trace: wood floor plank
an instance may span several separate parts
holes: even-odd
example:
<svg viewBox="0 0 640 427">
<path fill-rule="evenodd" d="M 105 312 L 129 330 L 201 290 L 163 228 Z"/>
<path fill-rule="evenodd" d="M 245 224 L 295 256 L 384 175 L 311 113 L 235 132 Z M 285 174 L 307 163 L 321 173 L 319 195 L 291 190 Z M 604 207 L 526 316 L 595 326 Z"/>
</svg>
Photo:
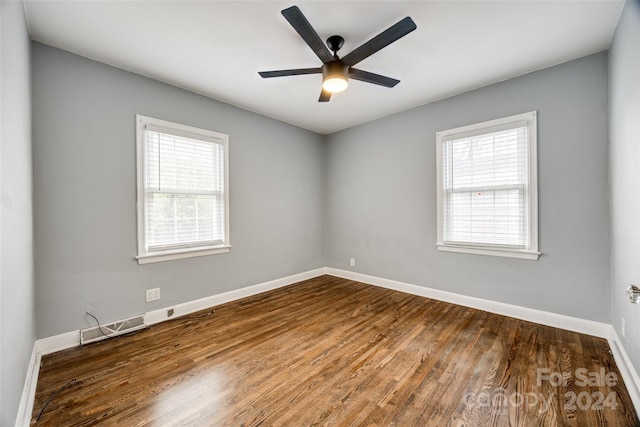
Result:
<svg viewBox="0 0 640 427">
<path fill-rule="evenodd" d="M 129 426 L 382 426 L 640 426 L 633 405 L 605 340 L 334 277 L 323 276 L 152 326 L 138 333 L 48 355 L 42 359 L 31 425 L 44 426 L 124 425 Z M 581 384 L 581 369 L 590 374 L 611 373 L 617 377 L 613 384 Z M 47 403 L 39 422 L 34 420 Z M 541 370 L 548 376 L 541 380 Z"/>
</svg>

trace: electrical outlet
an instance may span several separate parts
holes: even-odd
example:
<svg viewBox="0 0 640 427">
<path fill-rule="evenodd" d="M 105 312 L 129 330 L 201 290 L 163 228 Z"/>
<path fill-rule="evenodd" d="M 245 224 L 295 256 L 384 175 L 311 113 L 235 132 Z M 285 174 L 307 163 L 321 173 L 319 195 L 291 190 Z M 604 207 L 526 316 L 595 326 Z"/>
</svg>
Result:
<svg viewBox="0 0 640 427">
<path fill-rule="evenodd" d="M 350 258 L 350 265 L 351 267 L 355 267 L 356 266 L 356 262 L 355 258 Z"/>
<path fill-rule="evenodd" d="M 172 308 L 170 309 L 168 309 L 167 312 L 167 317 L 171 317 L 174 313 L 174 309 Z"/>
<path fill-rule="evenodd" d="M 152 288 L 154 289 L 150 289 L 146 290 L 146 302 L 150 302 L 155 301 L 160 299 L 160 288 Z"/>
<path fill-rule="evenodd" d="M 621 319 L 621 326 L 620 331 L 623 338 L 626 336 L 626 328 L 625 319 L 623 316 Z"/>
</svg>

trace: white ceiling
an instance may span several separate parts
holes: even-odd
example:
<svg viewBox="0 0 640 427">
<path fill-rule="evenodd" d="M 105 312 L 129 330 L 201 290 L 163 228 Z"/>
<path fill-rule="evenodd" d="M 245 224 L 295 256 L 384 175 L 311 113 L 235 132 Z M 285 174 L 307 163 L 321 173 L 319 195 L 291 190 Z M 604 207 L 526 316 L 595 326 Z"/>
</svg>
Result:
<svg viewBox="0 0 640 427">
<path fill-rule="evenodd" d="M 177 86 L 320 133 L 326 134 L 453 95 L 607 49 L 623 6 L 623 1 L 513 1 L 230 1 L 24 0 L 30 33 L 34 40 Z M 343 36 L 346 42 L 339 54 L 344 55 L 406 16 L 411 16 L 419 28 L 358 64 L 358 68 L 400 79 L 401 83 L 391 89 L 351 80 L 347 91 L 333 96 L 329 103 L 317 103 L 321 85 L 321 74 L 263 79 L 256 72 L 266 70 L 319 67 L 320 61 L 279 12 L 284 8 L 297 4 L 323 40 L 334 33 Z"/>
</svg>

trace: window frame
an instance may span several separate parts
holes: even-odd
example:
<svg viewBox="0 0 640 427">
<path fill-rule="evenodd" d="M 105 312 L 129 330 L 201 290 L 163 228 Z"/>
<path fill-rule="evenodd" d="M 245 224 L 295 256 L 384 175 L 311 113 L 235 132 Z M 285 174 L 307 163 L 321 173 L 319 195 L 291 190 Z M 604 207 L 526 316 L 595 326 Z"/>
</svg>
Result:
<svg viewBox="0 0 640 427">
<path fill-rule="evenodd" d="M 524 113 L 441 131 L 436 133 L 437 201 L 437 239 L 436 246 L 439 251 L 463 253 L 515 258 L 530 260 L 536 260 L 540 257 L 538 237 L 538 188 L 537 165 L 537 110 Z M 481 135 L 503 130 L 520 127 L 524 121 L 528 130 L 527 151 L 528 172 L 527 177 L 527 208 L 525 213 L 526 229 L 525 236 L 527 243 L 524 248 L 488 243 L 477 243 L 444 241 L 444 222 L 445 218 L 443 197 L 444 193 L 443 184 L 443 146 L 446 141 Z"/>
<path fill-rule="evenodd" d="M 136 119 L 136 165 L 137 187 L 136 197 L 137 213 L 137 254 L 136 258 L 139 264 L 143 264 L 225 253 L 229 252 L 231 248 L 230 237 L 229 196 L 229 135 L 221 133 L 137 114 Z M 149 125 L 156 131 L 166 131 L 167 134 L 199 140 L 221 145 L 223 150 L 223 191 L 224 239 L 220 244 L 199 243 L 195 242 L 176 245 L 166 249 L 150 250 L 147 243 L 146 212 L 146 202 L 147 192 L 145 186 L 146 166 L 145 131 Z"/>
</svg>

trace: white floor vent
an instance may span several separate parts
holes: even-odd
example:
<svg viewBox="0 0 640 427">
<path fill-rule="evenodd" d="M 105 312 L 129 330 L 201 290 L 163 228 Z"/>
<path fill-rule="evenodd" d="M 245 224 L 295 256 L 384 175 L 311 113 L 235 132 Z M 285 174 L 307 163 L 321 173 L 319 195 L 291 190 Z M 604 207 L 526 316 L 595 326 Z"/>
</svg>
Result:
<svg viewBox="0 0 640 427">
<path fill-rule="evenodd" d="M 145 328 L 146 326 L 144 322 L 144 314 L 127 319 L 118 321 L 108 324 L 103 324 L 100 329 L 98 326 L 81 330 L 80 333 L 81 344 L 83 345 L 89 343 L 102 340 L 107 338 L 107 336 L 112 337 L 125 334 Z"/>
</svg>

